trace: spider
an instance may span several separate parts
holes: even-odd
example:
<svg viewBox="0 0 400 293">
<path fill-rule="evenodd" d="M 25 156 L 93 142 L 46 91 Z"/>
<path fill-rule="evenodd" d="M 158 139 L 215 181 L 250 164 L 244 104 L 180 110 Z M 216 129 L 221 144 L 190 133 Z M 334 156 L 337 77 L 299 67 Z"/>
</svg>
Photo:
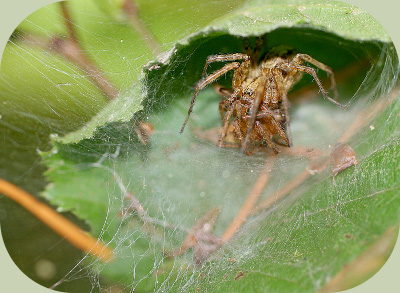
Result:
<svg viewBox="0 0 400 293">
<path fill-rule="evenodd" d="M 222 126 L 217 145 L 221 147 L 230 146 L 224 142 L 227 135 L 232 130 L 235 138 L 234 144 L 239 145 L 246 154 L 251 154 L 247 146 L 249 142 L 259 145 L 265 143 L 277 154 L 278 150 L 275 142 L 288 146 L 292 146 L 292 140 L 290 128 L 289 103 L 287 95 L 289 91 L 302 77 L 303 73 L 308 73 L 313 77 L 324 97 L 339 107 L 344 107 L 337 100 L 338 96 L 334 74 L 331 68 L 307 55 L 298 53 L 291 49 L 283 46 L 272 48 L 259 63 L 258 56 L 263 42 L 262 38 L 258 38 L 255 46 L 254 55 L 251 57 L 251 50 L 248 39 L 245 39 L 247 49 L 247 53 L 238 53 L 222 55 L 211 55 L 207 57 L 200 81 L 196 85 L 195 91 L 184 123 L 180 131 L 182 134 L 192 112 L 195 101 L 199 91 L 233 69 L 232 89 L 220 87 L 219 93 L 223 96 L 219 106 L 222 122 Z M 305 61 L 328 73 L 331 80 L 331 87 L 334 92 L 334 100 L 330 97 L 318 77 L 314 68 L 302 65 Z M 207 76 L 206 71 L 209 65 L 215 62 L 228 62 L 220 69 Z"/>
</svg>

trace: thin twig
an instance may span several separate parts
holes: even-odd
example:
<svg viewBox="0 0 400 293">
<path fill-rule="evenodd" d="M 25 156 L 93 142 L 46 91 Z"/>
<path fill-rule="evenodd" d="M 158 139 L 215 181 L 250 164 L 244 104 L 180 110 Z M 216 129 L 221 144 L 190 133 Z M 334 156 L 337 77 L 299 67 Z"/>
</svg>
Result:
<svg viewBox="0 0 400 293">
<path fill-rule="evenodd" d="M 287 147 L 280 147 L 279 149 L 281 154 L 298 157 L 304 157 L 312 160 L 308 166 L 304 171 L 300 173 L 283 187 L 270 196 L 251 211 L 251 214 L 255 214 L 259 211 L 269 207 L 274 203 L 288 194 L 299 186 L 312 175 L 318 172 L 322 172 L 324 170 L 329 166 L 330 160 L 327 153 L 321 149 L 301 147 L 302 146 L 294 146 L 289 148 Z M 319 160 L 316 158 L 322 158 Z"/>
<path fill-rule="evenodd" d="M 273 155 L 266 160 L 264 169 L 263 170 L 258 177 L 250 193 L 249 193 L 245 202 L 228 228 L 226 229 L 221 238 L 224 242 L 228 241 L 236 232 L 242 225 L 246 220 L 251 211 L 258 200 L 263 190 L 269 179 L 270 173 L 273 166 L 276 160 L 276 155 Z"/>
<path fill-rule="evenodd" d="M 32 32 L 22 32 L 20 38 L 21 41 L 30 45 L 38 47 L 43 50 L 55 53 L 61 56 L 84 71 L 95 86 L 109 99 L 115 99 L 118 95 L 118 91 L 113 84 L 109 81 L 105 75 L 86 54 L 84 49 L 77 37 L 75 28 L 71 19 L 67 6 L 68 4 L 64 2 L 60 2 L 60 3 L 68 33 L 67 37 L 54 36 L 48 37 Z"/>
<path fill-rule="evenodd" d="M 360 127 L 362 127 L 369 123 L 375 116 L 377 114 L 387 108 L 397 97 L 399 93 L 400 87 L 398 86 L 392 90 L 388 99 L 384 100 L 378 99 L 372 103 L 367 109 L 360 111 L 353 122 L 338 140 L 338 143 L 344 143 L 348 141 L 352 137 L 360 131 Z"/>
<path fill-rule="evenodd" d="M 52 49 L 80 67 L 84 71 L 88 74 L 88 77 L 92 79 L 93 83 L 110 99 L 115 99 L 118 95 L 118 91 L 110 81 L 106 77 L 103 73 L 95 64 L 85 53 L 84 49 L 76 34 L 76 31 L 74 23 L 71 18 L 69 11 L 67 2 L 61 0 L 60 4 L 64 19 L 68 32 L 69 37 L 66 39 L 60 39 L 55 38 L 55 42 L 53 44 Z"/>
<path fill-rule="evenodd" d="M 127 212 L 135 211 L 140 219 L 146 224 L 150 227 L 154 233 L 155 229 L 151 224 L 155 224 L 164 228 L 167 228 L 175 230 L 179 229 L 185 232 L 189 231 L 183 227 L 172 224 L 149 216 L 143 206 L 134 194 L 128 190 L 124 184 L 122 179 L 117 172 L 113 169 L 107 166 L 102 165 L 103 161 L 110 156 L 111 157 L 116 158 L 120 152 L 120 148 L 118 145 L 116 152 L 113 154 L 108 153 L 104 153 L 102 157 L 96 162 L 92 164 L 93 167 L 100 168 L 110 173 L 114 178 L 121 191 L 124 195 L 124 198 L 130 202 L 130 205 L 126 208 L 120 211 L 120 215 L 124 217 Z"/>
<path fill-rule="evenodd" d="M 197 251 L 201 251 L 200 255 L 194 257 L 198 259 L 197 263 L 204 259 L 204 255 L 208 255 L 219 247 L 220 247 L 222 243 L 218 237 L 212 235 L 211 231 L 220 212 L 220 208 L 214 208 L 208 212 L 199 219 L 194 224 L 187 233 L 186 237 L 179 248 L 174 250 L 165 252 L 168 257 L 174 257 L 178 256 L 182 254 L 190 248 L 192 248 Z"/>
<path fill-rule="evenodd" d="M 255 208 L 251 211 L 251 215 L 270 207 L 273 204 L 287 195 L 294 190 L 304 182 L 311 176 L 316 173 L 322 172 L 324 170 L 329 166 L 330 160 L 327 158 L 319 165 L 317 167 L 313 160 L 308 167 L 291 180 L 283 187 L 270 196 L 262 202 Z"/>
<path fill-rule="evenodd" d="M 260 211 L 269 207 L 280 199 L 282 198 L 298 187 L 300 185 L 307 179 L 311 176 L 311 173 L 307 170 L 305 170 L 300 173 L 294 178 L 290 181 L 282 188 L 278 190 L 261 203 L 255 208 L 251 211 L 251 214 L 254 214 Z"/>
<path fill-rule="evenodd" d="M 143 223 L 149 225 L 152 231 L 155 231 L 155 227 L 151 225 L 156 225 L 166 229 L 176 230 L 180 230 L 184 232 L 188 232 L 189 230 L 183 227 L 178 225 L 174 225 L 165 221 L 157 219 L 157 218 L 150 217 L 137 198 L 131 193 L 127 193 L 125 197 L 130 203 L 130 207 L 129 205 L 125 210 L 121 211 L 122 216 L 123 215 L 127 212 L 135 211 L 140 219 Z"/>
<path fill-rule="evenodd" d="M 148 47 L 152 50 L 154 55 L 159 55 L 162 51 L 160 44 L 157 41 L 154 36 L 149 29 L 145 25 L 140 17 L 137 5 L 133 0 L 125 0 L 123 4 L 123 8 L 129 20 L 131 25 L 140 35 Z"/>
<path fill-rule="evenodd" d="M 303 146 L 293 146 L 289 148 L 290 147 L 282 146 L 278 146 L 279 152 L 284 155 L 295 157 L 304 157 L 310 159 L 321 156 L 328 155 L 328 153 L 322 149 L 305 147 Z"/>
<path fill-rule="evenodd" d="M 290 181 L 282 188 L 277 191 L 257 206 L 251 213 L 252 214 L 256 213 L 271 206 L 274 203 L 288 194 L 303 183 L 305 181 L 313 174 L 321 172 L 329 167 L 331 160 L 338 161 L 334 163 L 333 175 L 334 174 L 350 166 L 357 164 L 357 160 L 352 149 L 347 145 L 345 143 L 358 132 L 360 128 L 370 122 L 375 115 L 390 105 L 397 96 L 398 92 L 398 87 L 391 92 L 390 98 L 385 101 L 378 100 L 366 110 L 361 111 L 353 122 L 342 136 L 338 139 L 339 150 L 334 149 L 331 154 L 331 157 L 325 159 L 320 155 L 325 155 L 318 150 L 310 157 L 319 158 L 323 158 L 319 161 L 313 160 L 307 168 Z M 343 159 L 347 160 L 345 164 L 341 163 Z M 335 159 L 337 155 L 340 159 Z M 345 148 L 344 151 L 340 149 Z M 294 152 L 297 153 L 299 149 Z M 291 152 L 286 151 L 287 154 Z M 300 153 L 304 151 L 303 149 Z"/>
<path fill-rule="evenodd" d="M 60 235 L 77 248 L 90 254 L 104 261 L 110 261 L 114 256 L 113 251 L 102 243 L 97 239 L 92 237 L 84 232 L 77 226 L 45 204 L 38 201 L 31 195 L 25 191 L 11 183 L 0 178 L 0 192 L 19 204 Z"/>
<path fill-rule="evenodd" d="M 62 1 L 60 4 L 62 12 L 66 26 L 67 30 L 68 30 L 68 34 L 71 40 L 72 40 L 75 42 L 79 43 L 79 40 L 76 35 L 75 30 L 74 23 L 72 22 L 68 7 L 68 5 L 66 2 Z"/>
</svg>

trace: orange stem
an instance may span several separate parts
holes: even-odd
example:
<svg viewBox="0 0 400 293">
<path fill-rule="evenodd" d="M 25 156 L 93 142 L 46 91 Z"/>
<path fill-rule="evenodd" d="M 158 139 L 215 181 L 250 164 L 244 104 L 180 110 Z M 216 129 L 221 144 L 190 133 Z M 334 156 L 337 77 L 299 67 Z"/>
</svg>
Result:
<svg viewBox="0 0 400 293">
<path fill-rule="evenodd" d="M 221 238 L 225 242 L 229 240 L 236 232 L 242 225 L 246 220 L 251 211 L 259 198 L 263 190 L 269 179 L 270 172 L 276 159 L 276 156 L 272 156 L 268 158 L 265 164 L 265 167 L 258 177 L 251 191 L 248 195 L 246 200 L 242 207 L 230 225 L 225 231 Z"/>
<path fill-rule="evenodd" d="M 98 240 L 87 234 L 77 226 L 45 204 L 40 202 L 34 197 L 25 191 L 11 183 L 0 178 L 0 192 L 19 204 L 35 216 L 53 230 L 79 249 L 91 254 L 104 261 L 112 260 L 113 256 L 113 251 Z"/>
<path fill-rule="evenodd" d="M 251 215 L 269 207 L 276 202 L 288 194 L 299 186 L 307 179 L 311 176 L 311 173 L 307 170 L 305 170 L 300 173 L 283 187 L 270 196 L 251 211 Z"/>
</svg>

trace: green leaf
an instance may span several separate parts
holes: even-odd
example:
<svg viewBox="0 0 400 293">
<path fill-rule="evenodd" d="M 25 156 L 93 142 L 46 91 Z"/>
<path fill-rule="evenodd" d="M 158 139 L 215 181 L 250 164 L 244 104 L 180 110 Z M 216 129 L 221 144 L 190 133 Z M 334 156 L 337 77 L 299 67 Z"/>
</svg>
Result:
<svg viewBox="0 0 400 293">
<path fill-rule="evenodd" d="M 372 123 L 376 130 L 382 129 L 382 140 L 364 126 L 360 139 L 354 141 L 360 164 L 336 176 L 334 183 L 327 172 L 316 176 L 265 213 L 251 218 L 234 240 L 217 253 L 211 262 L 197 272 L 186 269 L 192 262 L 190 253 L 176 260 L 174 265 L 162 255 L 162 251 L 175 249 L 185 237 L 182 227 L 188 229 L 207 212 L 216 207 L 222 207 L 215 229 L 216 235 L 221 235 L 241 205 L 263 166 L 265 158 L 261 153 L 248 157 L 230 149 L 222 149 L 187 132 L 180 136 L 177 132 L 185 116 L 184 101 L 178 100 L 165 111 L 150 118 L 156 130 L 148 147 L 120 144 L 120 155 L 114 159 L 111 153 L 103 153 L 105 160 L 99 163 L 95 159 L 84 156 L 86 148 L 94 146 L 94 141 L 60 147 L 58 153 L 48 155 L 45 160 L 50 168 L 48 175 L 52 183 L 46 191 L 46 197 L 63 209 L 72 210 L 90 225 L 93 234 L 112 246 L 119 257 L 117 262 L 104 265 L 97 263 L 97 269 L 103 274 L 139 291 L 165 287 L 170 291 L 180 291 L 183 285 L 189 293 L 199 288 L 214 292 L 253 288 L 255 292 L 269 290 L 307 292 L 314 289 L 318 290 L 344 266 L 368 247 L 390 227 L 399 222 L 399 181 L 397 177 L 400 155 L 398 130 L 394 133 L 390 129 L 399 123 L 399 117 L 390 113 L 398 113 L 400 106 L 397 101 Z M 273 171 L 270 182 L 263 194 L 264 198 L 283 186 L 305 166 L 307 162 L 282 156 Z M 135 212 L 120 215 L 122 210 L 130 205 L 127 192 L 135 195 L 154 222 L 167 222 L 169 226 L 154 225 L 152 230 L 144 224 Z M 211 89 L 198 98 L 198 117 L 217 117 L 217 102 Z M 364 140 L 380 146 L 370 154 L 366 154 Z M 245 272 L 244 278 L 234 281 L 239 271 Z M 136 274 L 135 280 L 126 277 L 133 269 Z M 109 130 L 107 138 L 117 137 L 114 130 Z M 158 272 L 156 284 L 151 272 Z M 328 110 L 320 116 L 330 115 Z"/>
<path fill-rule="evenodd" d="M 321 44 L 324 38 L 333 38 L 325 33 L 332 33 L 337 36 L 355 41 L 369 41 L 390 42 L 390 38 L 384 29 L 372 16 L 356 7 L 337 1 L 322 1 L 316 5 L 313 1 L 271 1 L 267 3 L 263 1 L 251 1 L 234 11 L 214 21 L 203 30 L 177 42 L 174 49 L 162 57 L 162 63 L 170 62 L 171 58 L 174 65 L 175 59 L 188 60 L 189 56 L 177 56 L 176 52 L 182 45 L 189 54 L 198 54 L 195 59 L 204 62 L 206 56 L 213 54 L 225 47 L 221 43 L 229 43 L 229 50 L 238 51 L 238 40 L 234 38 L 227 39 L 223 36 L 259 36 L 273 31 L 280 36 L 271 35 L 270 47 L 284 44 L 310 54 L 316 58 L 320 53 L 329 56 L 337 51 L 337 47 L 324 48 Z M 172 72 L 174 81 L 179 84 L 174 87 L 181 88 L 189 81 L 193 85 L 195 81 L 187 75 L 197 76 L 190 70 L 202 68 L 201 64 L 192 64 L 188 61 L 181 74 L 177 74 L 175 66 Z M 112 120 L 111 116 L 104 117 L 102 111 L 89 127 L 93 131 L 79 136 L 83 138 L 89 138 L 94 132 L 94 128 Z M 367 49 L 360 46 L 359 60 L 366 57 L 361 56 L 371 54 Z M 340 62 L 342 67 L 344 62 L 349 62 L 350 57 L 340 53 Z M 126 120 L 130 112 L 132 116 L 139 108 L 135 107 L 131 112 L 124 108 Z M 305 45 L 304 34 L 314 34 Z M 118 113 L 111 104 L 112 109 L 106 109 L 106 113 Z M 323 48 L 324 52 L 314 52 L 315 47 Z M 371 48 L 372 55 L 377 55 L 376 48 Z M 199 44 L 208 49 L 202 53 Z M 299 28 L 299 31 L 288 30 L 284 28 Z M 154 68 L 154 63 L 150 63 L 147 68 Z M 212 39 L 212 44 L 203 45 L 208 42 Z M 158 74 L 155 78 L 162 80 Z M 337 44 L 343 46 L 338 39 Z M 333 43 L 332 39 L 325 42 Z M 158 97 L 156 103 L 161 102 Z M 162 72 L 160 75 L 168 76 Z M 177 78 L 184 75 L 183 79 Z M 338 63 L 334 61 L 331 65 Z M 142 101 L 136 98 L 138 102 Z M 196 45 L 192 44 L 197 41 Z M 283 31 L 276 30 L 278 28 Z"/>
<path fill-rule="evenodd" d="M 323 30 L 340 36 L 344 38 L 355 40 L 375 40 L 389 42 L 390 38 L 386 31 L 372 16 L 358 8 L 343 2 L 326 0 L 324 1 L 299 0 L 269 1 L 255 0 L 247 3 L 239 10 L 229 14 L 215 21 L 212 25 L 221 28 L 234 35 L 246 36 L 263 34 L 279 27 L 305 26 Z"/>
<path fill-rule="evenodd" d="M 85 127 L 54 141 L 54 149 L 43 156 L 49 182 L 43 196 L 62 211 L 71 211 L 90 226 L 92 234 L 115 249 L 117 260 L 106 264 L 87 258 L 84 263 L 99 275 L 138 291 L 222 291 L 266 291 L 307 292 L 320 290 L 349 263 L 358 257 L 390 228 L 399 223 L 398 168 L 400 160 L 398 123 L 400 106 L 398 99 L 375 115 L 369 123 L 359 125 L 358 134 L 347 141 L 356 151 L 360 164 L 337 175 L 333 181 L 328 171 L 316 175 L 263 213 L 252 216 L 238 234 L 202 267 L 193 267 L 192 251 L 174 259 L 166 258 L 164 252 L 177 248 L 185 238 L 188 230 L 205 214 L 217 207 L 222 208 L 213 233 L 221 235 L 232 220 L 263 169 L 266 158 L 263 152 L 248 157 L 234 149 L 216 147 L 211 136 L 220 125 L 218 106 L 220 99 L 211 87 L 202 90 L 197 99 L 194 111 L 184 133 L 180 136 L 179 131 L 186 116 L 195 83 L 199 80 L 207 55 L 243 52 L 243 37 L 248 37 L 253 44 L 257 36 L 266 35 L 267 43 L 263 45 L 262 54 L 279 45 L 290 46 L 333 68 L 339 83 L 340 102 L 347 103 L 349 108 L 343 110 L 323 99 L 311 78 L 304 77 L 289 97 L 293 102 L 291 112 L 294 145 L 329 150 L 360 113 L 371 113 L 393 95 L 399 72 L 398 58 L 387 34 L 373 18 L 353 7 L 339 2 L 283 1 L 250 1 L 228 14 L 212 21 L 203 29 L 196 32 L 186 28 L 182 34 L 177 33 L 180 26 L 172 20 L 182 13 L 186 19 L 192 20 L 187 10 L 177 11 L 171 16 L 155 12 L 144 17 L 167 52 L 145 66 L 143 76 L 139 76 L 140 69 L 150 57 L 149 51 L 142 59 L 136 55 L 132 86 L 128 78 L 118 83 L 124 90 L 120 98 L 106 106 Z M 308 165 L 308 161 L 303 158 L 280 155 L 262 196 L 263 200 L 284 186 Z M 148 145 L 141 144 L 136 135 L 137 125 L 142 120 L 155 126 Z M 132 194 L 145 210 L 145 216 L 129 208 L 132 204 Z M 87 27 L 86 36 L 89 45 L 99 43 L 98 36 Z M 306 87 L 314 92 L 304 95 L 311 100 L 301 103 L 295 100 Z M 98 53 L 106 66 L 113 67 L 112 57 Z M 230 85 L 231 75 L 219 79 L 222 85 Z M 220 12 L 210 2 L 207 7 L 212 15 Z M 110 31 L 122 25 L 112 20 Z M 326 75 L 320 70 L 318 74 L 325 85 Z M 170 32 L 164 35 L 161 26 L 167 26 Z M 164 15 L 168 25 L 159 21 L 160 15 Z M 214 64 L 208 73 L 214 71 L 222 65 Z M 149 4 L 143 3 L 141 8 L 151 10 Z M 87 24 L 101 22 L 93 19 Z"/>
<path fill-rule="evenodd" d="M 56 154 L 50 153 L 44 158 L 51 170 L 46 174 L 52 183 L 43 195 L 59 207 L 72 211 L 87 222 L 95 235 L 112 246 L 119 257 L 115 263 L 104 264 L 94 263 L 101 274 L 138 291 L 164 290 L 193 292 L 199 289 L 214 292 L 252 288 L 256 292 L 268 290 L 307 292 L 321 289 L 350 262 L 358 256 L 388 229 L 399 222 L 398 195 L 399 186 L 394 174 L 399 162 L 398 116 L 399 104 L 394 103 L 371 122 L 372 128 L 361 124 L 360 134 L 348 142 L 356 149 L 359 165 L 337 175 L 334 182 L 327 172 L 317 175 L 267 211 L 250 219 L 232 241 L 214 254 L 211 262 L 198 269 L 191 270 L 191 252 L 174 260 L 166 258 L 163 252 L 174 250 L 184 239 L 188 230 L 205 214 L 216 207 L 222 208 L 214 230 L 216 235 L 221 235 L 236 214 L 264 166 L 265 154 L 256 154 L 248 157 L 233 149 L 219 149 L 207 137 L 220 123 L 218 108 L 219 99 L 211 88 L 201 91 L 188 126 L 182 136 L 178 133 L 186 115 L 193 86 L 200 77 L 206 57 L 211 54 L 243 52 L 243 36 L 248 36 L 253 44 L 256 36 L 267 34 L 262 53 L 278 45 L 290 46 L 332 67 L 339 80 L 340 101 L 351 106 L 345 111 L 319 98 L 306 103 L 293 104 L 291 115 L 293 139 L 296 145 L 329 148 L 361 111 L 370 112 L 377 100 L 385 100 L 394 88 L 399 72 L 397 56 L 389 39 L 373 19 L 352 7 L 324 1 L 321 5 L 292 3 L 266 6 L 257 2 L 252 2 L 228 15 L 214 21 L 210 26 L 177 42 L 171 50 L 146 66 L 143 77 L 145 98 L 142 111 L 133 122 L 111 123 L 97 130 L 92 138 L 77 142 L 76 137 L 66 136 L 63 144 L 57 143 Z M 303 159 L 281 156 L 262 195 L 263 199 L 283 187 L 309 164 Z M 136 139 L 134 129 L 139 118 L 153 125 L 155 130 L 148 145 L 144 146 Z M 129 196 L 134 196 L 146 210 L 146 219 L 134 210 L 127 214 L 123 212 L 130 205 Z M 297 90 L 313 81 L 306 78 L 293 91 L 293 99 Z M 218 81 L 225 85 L 230 85 L 230 75 Z M 350 24 L 361 21 L 360 26 Z M 356 73 L 349 75 L 353 67 Z M 201 132 L 206 139 L 197 136 Z"/>
<path fill-rule="evenodd" d="M 235 243 L 230 246 L 225 253 L 194 275 L 202 277 L 182 280 L 173 291 L 178 291 L 178 287 L 187 281 L 191 284 L 185 287 L 184 292 L 192 292 L 198 288 L 211 292 L 224 292 L 228 290 L 235 292 L 247 292 L 250 287 L 252 292 L 276 291 L 307 292 L 314 290 L 319 291 L 323 285 L 348 263 L 379 239 L 391 225 L 397 225 L 399 220 L 400 204 L 398 177 L 400 150 L 399 146 L 400 140 L 397 138 L 366 158 L 353 170 L 349 170 L 339 176 L 333 185 L 331 179 L 323 180 L 304 192 L 296 191 L 291 196 L 268 212 L 254 219 L 244 226 Z M 244 277 L 235 281 L 238 272 L 244 272 Z M 234 263 L 230 263 L 228 259 L 235 259 Z"/>
<path fill-rule="evenodd" d="M 56 37 L 66 37 L 68 32 L 59 4 L 54 3 L 36 11 L 20 24 L 11 37 L 3 53 L 0 78 L 0 102 L 1 106 L 0 129 L 2 140 L 0 151 L 0 176 L 37 196 L 49 182 L 44 177 L 43 173 L 46 167 L 40 163 L 41 159 L 37 150 L 47 150 L 51 148 L 49 135 L 55 133 L 60 137 L 72 131 L 71 141 L 75 141 L 91 135 L 94 129 L 108 122 L 125 120 L 140 108 L 141 95 L 135 97 L 134 92 L 141 92 L 140 88 L 134 87 L 144 64 L 154 57 L 152 53 L 144 42 L 140 34 L 128 23 L 115 18 L 106 6 L 99 9 L 100 1 L 87 0 L 83 1 L 72 0 L 66 1 L 70 6 L 71 18 L 75 26 L 77 36 L 87 54 L 120 92 L 122 99 L 105 108 L 108 102 L 100 90 L 93 85 L 87 75 L 75 65 L 68 62 L 64 57 L 37 46 L 21 38 L 25 33 L 50 39 Z M 2 221 L 2 229 L 3 237 L 9 253 L 22 271 L 31 278 L 47 288 L 59 280 L 66 274 L 81 271 L 75 264 L 81 257 L 80 253 L 16 204 L 2 196 L 0 206 L 6 209 L 8 217 Z M 201 5 L 189 1 L 169 0 L 166 6 L 164 0 L 138 1 L 140 16 L 165 49 L 169 49 L 175 40 L 199 29 L 217 16 L 230 11 L 242 3 L 242 0 L 230 0 L 220 1 L 204 0 Z M 34 271 L 34 264 L 42 258 L 57 263 L 57 274 L 51 279 L 42 280 Z M 87 291 L 93 286 L 84 278 L 77 278 L 71 281 L 62 283 L 57 289 L 67 291 Z M 66 216 L 82 225 L 71 213 L 65 213 Z M 86 282 L 87 286 L 82 289 L 81 284 Z M 77 131 L 84 126 L 82 132 Z"/>
<path fill-rule="evenodd" d="M 84 139 L 92 138 L 97 129 L 113 122 L 126 122 L 131 120 L 133 114 L 141 110 L 142 95 L 139 86 L 136 85 L 129 88 L 129 90 L 119 96 L 119 98 L 111 102 L 95 116 L 85 125 L 77 131 L 71 132 L 64 136 L 56 139 L 60 142 L 65 143 L 76 143 Z"/>
</svg>

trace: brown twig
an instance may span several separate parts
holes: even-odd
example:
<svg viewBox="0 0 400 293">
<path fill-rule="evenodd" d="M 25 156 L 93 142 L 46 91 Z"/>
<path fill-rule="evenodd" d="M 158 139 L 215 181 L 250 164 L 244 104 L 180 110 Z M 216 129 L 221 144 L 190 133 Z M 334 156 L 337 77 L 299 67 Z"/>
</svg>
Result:
<svg viewBox="0 0 400 293">
<path fill-rule="evenodd" d="M 65 57 L 65 58 L 79 66 L 88 76 L 93 82 L 109 99 L 115 99 L 118 95 L 118 91 L 110 81 L 106 77 L 103 73 L 85 53 L 85 51 L 76 34 L 76 31 L 74 23 L 71 18 L 69 11 L 67 2 L 61 0 L 60 4 L 64 19 L 68 32 L 69 37 L 66 39 L 55 38 L 52 43 L 53 45 L 51 49 Z"/>
<path fill-rule="evenodd" d="M 328 155 L 329 153 L 321 149 L 315 148 L 310 148 L 302 146 L 291 146 L 290 148 L 285 146 L 278 146 L 279 152 L 284 155 L 295 157 L 302 157 L 310 159 L 320 156 Z"/>
<path fill-rule="evenodd" d="M 138 8 L 136 4 L 133 0 L 125 0 L 123 4 L 123 8 L 127 16 L 132 27 L 137 31 L 144 41 L 148 47 L 152 50 L 154 55 L 158 55 L 162 52 L 160 44 L 157 41 L 154 36 L 151 32 L 145 25 L 140 17 Z"/>
<path fill-rule="evenodd" d="M 110 261 L 114 256 L 113 251 L 98 240 L 85 233 L 77 226 L 45 204 L 38 201 L 30 194 L 11 183 L 0 178 L 0 192 L 19 204 L 35 216 L 53 230 L 79 249 L 88 253 L 104 261 Z"/>
<path fill-rule="evenodd" d="M 95 86 L 109 99 L 115 99 L 118 95 L 118 91 L 112 83 L 107 78 L 104 73 L 100 70 L 86 53 L 76 34 L 75 28 L 70 16 L 67 3 L 63 1 L 60 5 L 68 33 L 68 37 L 53 36 L 49 38 L 45 36 L 30 32 L 22 32 L 20 38 L 21 41 L 30 45 L 35 46 L 47 51 L 55 53 L 61 56 L 84 71 Z"/>
<path fill-rule="evenodd" d="M 290 181 L 283 187 L 270 196 L 251 211 L 251 214 L 254 214 L 264 209 L 270 207 L 274 203 L 288 194 L 299 186 L 312 175 L 316 173 L 321 172 L 329 166 L 330 160 L 327 153 L 320 149 L 312 148 L 308 148 L 300 146 L 293 146 L 289 148 L 287 147 L 279 147 L 280 154 L 289 155 L 287 156 L 304 157 L 312 160 L 306 169 L 300 173 Z M 319 160 L 316 158 L 321 158 Z"/>
<path fill-rule="evenodd" d="M 74 23 L 72 22 L 68 7 L 68 5 L 66 2 L 62 1 L 60 4 L 62 12 L 66 26 L 67 30 L 68 30 L 68 34 L 71 40 L 72 40 L 75 42 L 79 43 L 79 40 L 76 35 L 75 30 Z"/>
<path fill-rule="evenodd" d="M 221 237 L 222 241 L 226 242 L 231 238 L 242 225 L 246 220 L 251 211 L 258 200 L 263 190 L 269 179 L 270 173 L 273 166 L 276 160 L 276 155 L 273 155 L 267 159 L 265 163 L 265 167 L 258 177 L 252 189 L 248 195 L 245 202 L 230 225 L 225 231 Z"/>
<path fill-rule="evenodd" d="M 295 177 L 290 181 L 282 188 L 278 190 L 261 203 L 255 208 L 251 211 L 251 214 L 254 214 L 260 211 L 269 207 L 280 199 L 287 195 L 288 194 L 299 186 L 307 179 L 311 176 L 311 174 L 308 170 L 304 170 Z"/>
<path fill-rule="evenodd" d="M 127 193 L 125 197 L 130 203 L 130 205 L 126 208 L 121 211 L 120 212 L 120 216 L 125 216 L 127 212 L 128 213 L 132 212 L 136 212 L 141 221 L 154 233 L 156 230 L 154 226 L 153 228 L 153 224 L 165 228 L 176 230 L 178 229 L 187 232 L 187 230 L 180 226 L 174 225 L 165 221 L 150 217 L 137 198 L 131 193 Z"/>
<path fill-rule="evenodd" d="M 310 158 L 312 159 L 306 169 L 300 173 L 286 184 L 285 186 L 277 191 L 261 203 L 254 209 L 250 213 L 254 214 L 264 209 L 268 208 L 273 204 L 294 190 L 304 182 L 311 176 L 326 170 L 333 162 L 332 174 L 335 175 L 339 172 L 352 166 L 358 163 L 354 150 L 348 145 L 343 143 L 339 143 L 333 148 L 332 152 L 328 155 L 321 150 L 316 150 L 312 152 Z M 297 150 L 293 153 L 299 155 L 300 151 Z"/>
<path fill-rule="evenodd" d="M 256 213 L 271 206 L 271 205 L 291 192 L 305 181 L 312 175 L 322 171 L 329 167 L 330 162 L 333 161 L 334 166 L 332 171 L 333 175 L 345 169 L 358 163 L 353 149 L 346 144 L 347 141 L 360 131 L 360 127 L 364 126 L 371 121 L 376 114 L 380 112 L 393 102 L 397 96 L 400 88 L 395 88 L 388 99 L 384 101 L 380 100 L 375 101 L 368 109 L 361 111 L 345 132 L 338 140 L 338 145 L 333 150 L 329 157 L 322 157 L 327 155 L 322 151 L 316 149 L 309 153 L 311 158 L 322 158 L 319 162 L 314 159 L 306 169 L 290 181 L 281 189 L 277 191 L 256 207 L 251 213 L 252 214 Z M 296 149 L 281 148 L 281 153 L 298 155 L 300 153 L 308 153 L 307 149 L 296 147 Z"/>
<path fill-rule="evenodd" d="M 400 86 L 398 86 L 392 90 L 388 99 L 384 100 L 378 99 L 371 105 L 366 109 L 363 110 L 358 113 L 353 123 L 352 123 L 338 140 L 338 143 L 344 143 L 348 141 L 352 137 L 359 132 L 360 128 L 367 124 L 373 119 L 375 115 L 387 108 L 397 97 L 399 93 Z"/>
<path fill-rule="evenodd" d="M 183 242 L 179 248 L 172 251 L 167 251 L 165 254 L 169 257 L 174 257 L 178 256 L 182 254 L 190 248 L 193 248 L 194 252 L 194 257 L 197 264 L 198 264 L 208 257 L 208 255 L 218 249 L 222 244 L 221 240 L 217 237 L 211 234 L 213 228 L 216 220 L 220 212 L 220 208 L 215 208 L 209 211 L 198 220 L 194 224 L 187 233 L 187 235 Z"/>
</svg>

